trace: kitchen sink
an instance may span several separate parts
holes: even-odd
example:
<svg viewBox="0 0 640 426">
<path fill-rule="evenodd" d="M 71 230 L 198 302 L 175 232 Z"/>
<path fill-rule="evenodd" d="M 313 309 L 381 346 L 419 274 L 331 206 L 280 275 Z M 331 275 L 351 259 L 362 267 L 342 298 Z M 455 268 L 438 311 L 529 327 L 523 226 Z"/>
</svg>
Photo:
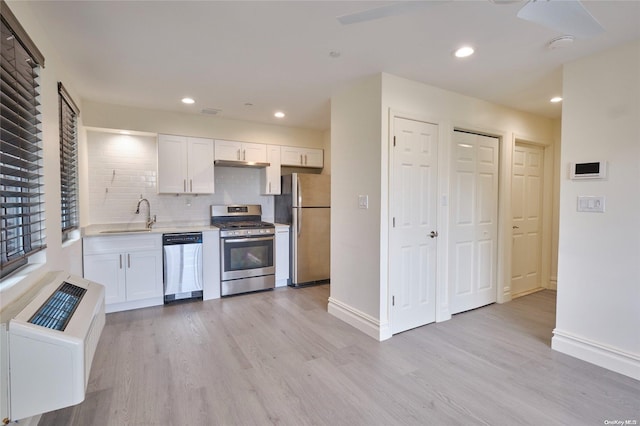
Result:
<svg viewBox="0 0 640 426">
<path fill-rule="evenodd" d="M 112 233 L 134 233 L 145 232 L 149 232 L 152 230 L 148 229 L 121 229 L 117 230 L 110 230 L 100 231 L 101 235 L 103 233 L 111 234 Z"/>
</svg>

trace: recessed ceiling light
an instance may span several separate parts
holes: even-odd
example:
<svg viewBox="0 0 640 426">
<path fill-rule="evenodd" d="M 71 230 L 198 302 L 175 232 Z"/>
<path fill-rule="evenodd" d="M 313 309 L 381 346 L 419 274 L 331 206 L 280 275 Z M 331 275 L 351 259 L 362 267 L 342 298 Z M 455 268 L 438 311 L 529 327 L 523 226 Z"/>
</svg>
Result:
<svg viewBox="0 0 640 426">
<path fill-rule="evenodd" d="M 337 58 L 341 56 L 341 52 L 339 51 L 331 51 L 329 54 L 330 57 L 333 58 Z"/>
<path fill-rule="evenodd" d="M 194 99 L 186 97 L 181 100 L 181 101 L 186 104 L 193 104 L 195 103 Z"/>
<path fill-rule="evenodd" d="M 463 46 L 455 51 L 455 56 L 459 58 L 464 58 L 470 56 L 474 53 L 474 49 L 472 47 L 468 46 Z"/>
<path fill-rule="evenodd" d="M 564 98 L 560 97 L 557 96 L 552 98 L 551 97 L 550 102 L 554 103 L 558 103 L 562 101 L 563 99 Z"/>
<path fill-rule="evenodd" d="M 280 111 L 276 112 L 275 111 L 274 116 L 277 118 L 283 118 L 285 117 L 285 113 L 284 113 Z"/>
</svg>

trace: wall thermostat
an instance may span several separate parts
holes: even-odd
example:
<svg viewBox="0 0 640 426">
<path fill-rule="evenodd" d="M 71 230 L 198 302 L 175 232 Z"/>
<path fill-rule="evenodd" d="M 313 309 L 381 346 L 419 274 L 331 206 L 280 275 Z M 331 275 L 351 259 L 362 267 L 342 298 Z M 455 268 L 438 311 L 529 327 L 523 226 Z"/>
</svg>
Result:
<svg viewBox="0 0 640 426">
<path fill-rule="evenodd" d="M 570 163 L 570 179 L 574 180 L 591 179 L 602 179 L 606 178 L 607 174 L 607 165 L 605 161 L 598 161 L 596 162 L 574 163 Z"/>
</svg>

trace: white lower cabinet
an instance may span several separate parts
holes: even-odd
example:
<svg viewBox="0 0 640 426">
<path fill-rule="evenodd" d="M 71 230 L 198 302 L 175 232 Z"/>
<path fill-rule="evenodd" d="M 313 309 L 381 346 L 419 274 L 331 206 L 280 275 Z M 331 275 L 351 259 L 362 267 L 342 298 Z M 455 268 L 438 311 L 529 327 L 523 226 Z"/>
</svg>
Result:
<svg viewBox="0 0 640 426">
<path fill-rule="evenodd" d="M 87 237 L 83 238 L 83 256 L 84 278 L 96 282 L 105 286 L 105 296 L 106 312 L 112 312 L 163 304 L 162 242 L 160 233 L 146 235 L 124 236 Z"/>
<path fill-rule="evenodd" d="M 276 287 L 282 287 L 287 285 L 290 277 L 290 252 L 289 243 L 290 229 L 289 225 L 276 224 L 276 257 L 275 261 L 276 265 Z"/>
<path fill-rule="evenodd" d="M 203 258 L 202 262 L 203 266 L 203 300 L 217 299 L 220 298 L 220 231 L 216 229 L 214 230 L 206 230 L 202 232 L 203 236 Z"/>
</svg>

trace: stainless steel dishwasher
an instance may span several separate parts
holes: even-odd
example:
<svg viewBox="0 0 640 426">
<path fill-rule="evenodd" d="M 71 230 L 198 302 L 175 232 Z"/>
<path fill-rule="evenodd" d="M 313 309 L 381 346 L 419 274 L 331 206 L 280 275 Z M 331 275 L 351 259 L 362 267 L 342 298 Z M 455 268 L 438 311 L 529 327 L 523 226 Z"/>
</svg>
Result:
<svg viewBox="0 0 640 426">
<path fill-rule="evenodd" d="M 164 291 L 164 304 L 179 300 L 190 299 L 202 299 L 203 295 L 202 272 L 202 232 L 193 232 L 191 233 L 179 233 L 163 234 Z"/>
</svg>

